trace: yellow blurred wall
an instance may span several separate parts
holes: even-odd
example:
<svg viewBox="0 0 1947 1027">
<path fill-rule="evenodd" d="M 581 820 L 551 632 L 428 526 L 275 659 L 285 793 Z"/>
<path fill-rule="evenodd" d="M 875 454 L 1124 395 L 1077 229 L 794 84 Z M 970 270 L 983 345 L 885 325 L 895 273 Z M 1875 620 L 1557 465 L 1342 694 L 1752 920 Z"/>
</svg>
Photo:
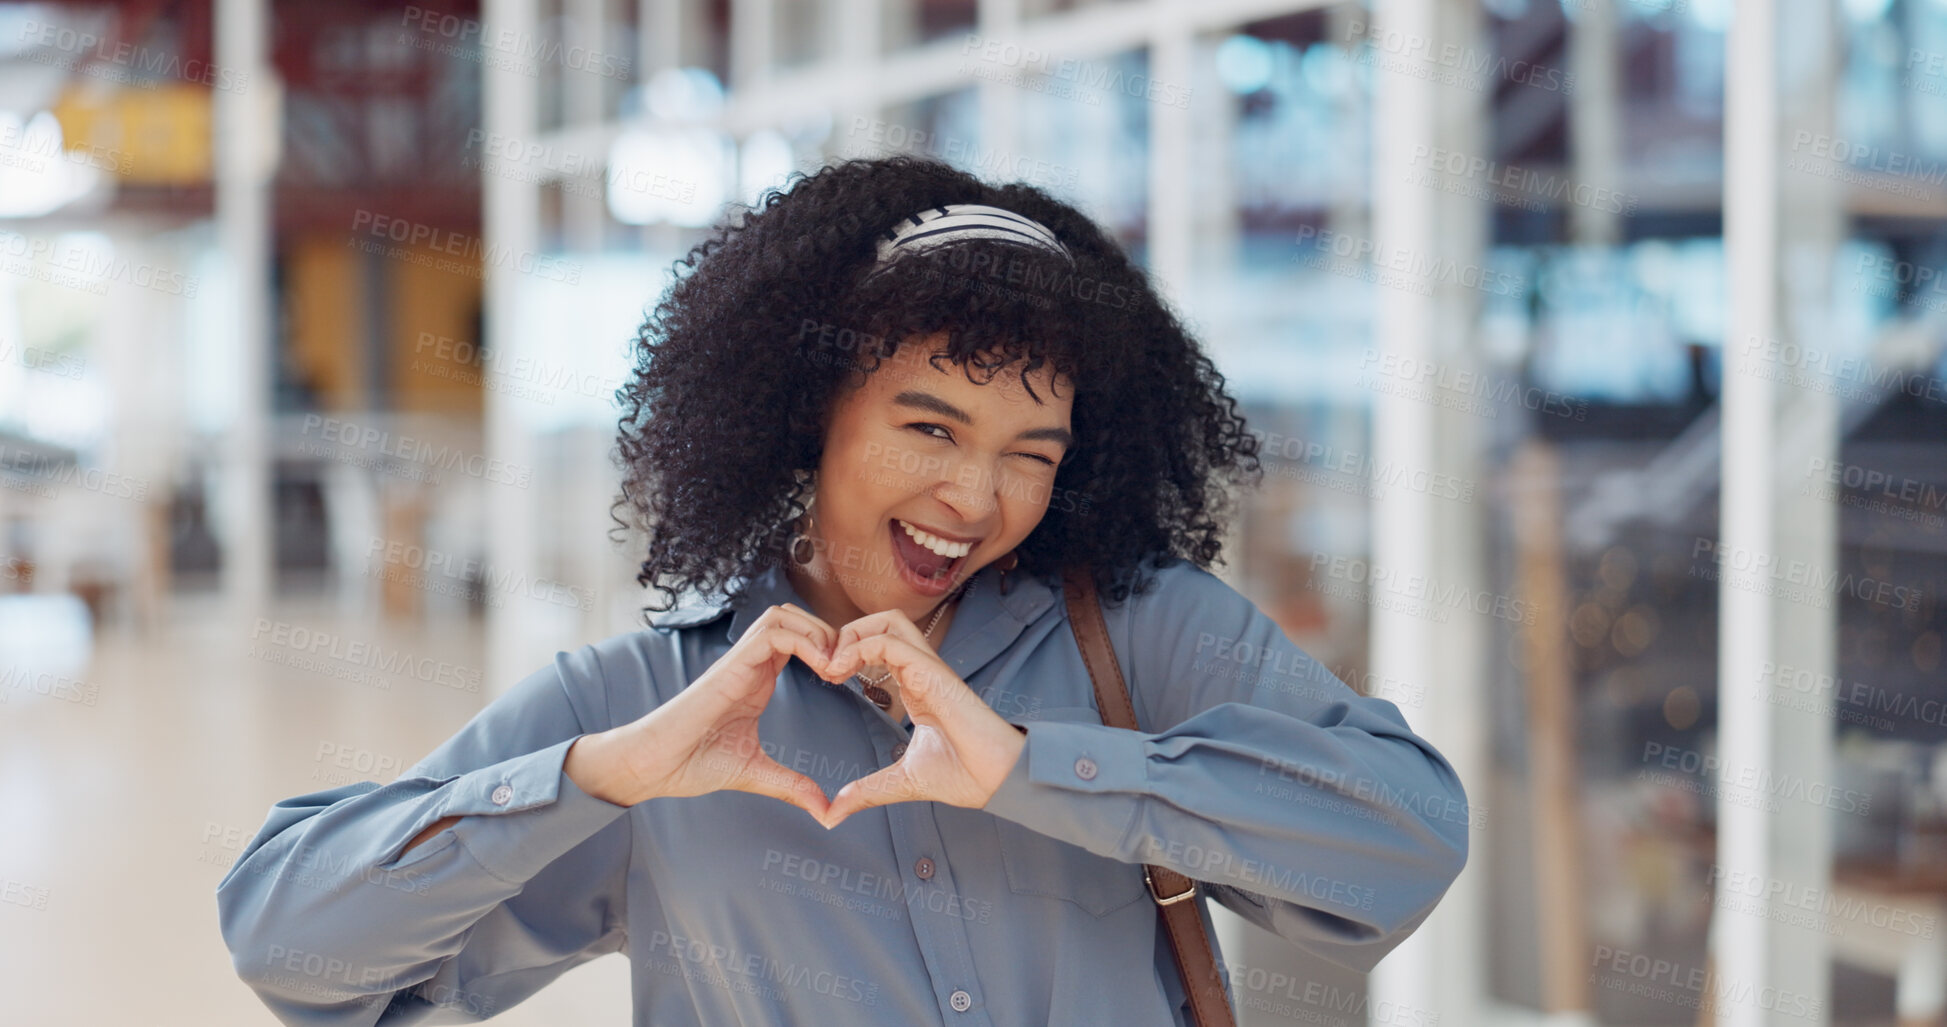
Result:
<svg viewBox="0 0 1947 1027">
<path fill-rule="evenodd" d="M 367 256 L 337 237 L 319 236 L 298 240 L 287 250 L 291 355 L 302 376 L 319 391 L 321 404 L 328 410 L 370 409 L 372 400 L 366 395 L 365 336 L 370 299 L 366 294 L 364 260 L 382 259 L 389 304 L 387 351 L 393 410 L 479 416 L 484 368 L 474 336 L 476 315 L 482 299 L 480 279 L 434 265 L 453 265 L 453 256 L 416 250 L 426 261 Z"/>
</svg>

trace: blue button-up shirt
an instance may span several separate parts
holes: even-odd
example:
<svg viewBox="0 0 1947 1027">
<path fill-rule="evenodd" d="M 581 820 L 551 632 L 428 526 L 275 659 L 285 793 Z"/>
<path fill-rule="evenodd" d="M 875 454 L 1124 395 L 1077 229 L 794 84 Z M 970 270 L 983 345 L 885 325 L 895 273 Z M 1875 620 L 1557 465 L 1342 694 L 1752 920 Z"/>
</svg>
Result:
<svg viewBox="0 0 1947 1027">
<path fill-rule="evenodd" d="M 1428 915 L 1466 860 L 1467 800 L 1450 766 L 1385 699 L 1360 696 L 1288 640 L 1272 620 L 1219 578 L 1180 559 L 1159 570 L 1155 590 L 1104 611 L 1143 731 L 1103 726 L 1057 584 L 1017 574 L 1004 595 L 992 571 L 975 577 L 937 653 L 1006 721 L 1029 728 L 1020 759 L 983 810 L 917 801 L 859 811 L 829 832 L 796 806 L 732 790 L 621 806 L 585 794 L 561 770 L 573 740 L 644 716 L 708 669 L 768 605 L 809 607 L 779 567 L 755 577 L 738 603 L 677 608 L 642 629 L 562 654 L 491 703 L 449 740 L 391 784 L 356 783 L 281 801 L 217 888 L 222 930 L 240 975 L 287 1025 L 362 1025 L 473 1021 L 508 1009 L 571 967 L 610 951 L 629 954 L 636 1025 L 728 1024 L 1185 1025 L 1184 990 L 1141 865 L 1163 864 L 1198 881 L 1198 909 L 1210 897 L 1261 927 L 1340 964 L 1367 970 Z M 894 760 L 910 731 L 848 685 L 831 685 L 792 660 L 758 725 L 768 753 L 832 793 Z M 461 819 L 402 856 L 408 840 L 446 814 Z"/>
</svg>

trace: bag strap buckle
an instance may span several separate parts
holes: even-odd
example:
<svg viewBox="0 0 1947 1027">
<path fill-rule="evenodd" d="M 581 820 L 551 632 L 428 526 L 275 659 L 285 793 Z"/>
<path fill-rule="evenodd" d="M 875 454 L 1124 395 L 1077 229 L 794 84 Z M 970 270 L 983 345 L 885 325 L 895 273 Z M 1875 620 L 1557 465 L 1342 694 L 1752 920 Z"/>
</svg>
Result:
<svg viewBox="0 0 1947 1027">
<path fill-rule="evenodd" d="M 1185 886 L 1182 891 L 1175 894 L 1166 896 L 1160 893 L 1156 881 L 1151 872 L 1152 866 L 1144 864 L 1144 880 L 1155 902 L 1160 906 L 1166 906 L 1194 897 L 1196 882 L 1185 875 Z"/>
</svg>

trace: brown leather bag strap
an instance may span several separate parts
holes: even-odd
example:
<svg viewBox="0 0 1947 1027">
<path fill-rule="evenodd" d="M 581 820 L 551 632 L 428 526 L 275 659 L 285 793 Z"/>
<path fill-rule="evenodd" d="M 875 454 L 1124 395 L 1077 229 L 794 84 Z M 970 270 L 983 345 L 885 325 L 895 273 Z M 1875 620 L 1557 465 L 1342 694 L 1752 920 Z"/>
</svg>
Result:
<svg viewBox="0 0 1947 1027">
<path fill-rule="evenodd" d="M 1195 881 L 1166 867 L 1145 864 L 1145 880 L 1163 918 L 1190 1001 L 1194 1023 L 1200 1027 L 1230 1027 L 1236 1022 L 1195 895 Z M 1063 590 L 1071 626 L 1089 674 L 1103 722 L 1112 727 L 1141 730 L 1110 639 L 1092 575 L 1085 569 L 1071 569 L 1063 575 Z"/>
</svg>

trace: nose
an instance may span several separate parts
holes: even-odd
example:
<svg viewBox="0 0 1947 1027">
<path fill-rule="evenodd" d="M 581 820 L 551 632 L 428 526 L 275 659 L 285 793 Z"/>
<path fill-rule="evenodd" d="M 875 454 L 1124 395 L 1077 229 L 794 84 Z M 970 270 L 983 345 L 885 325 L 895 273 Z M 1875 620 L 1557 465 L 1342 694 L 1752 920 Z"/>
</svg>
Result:
<svg viewBox="0 0 1947 1027">
<path fill-rule="evenodd" d="M 990 466 L 976 459 L 964 459 L 954 463 L 934 486 L 933 496 L 952 509 L 962 524 L 971 524 L 985 520 L 1000 507 L 997 489 L 998 476 Z"/>
</svg>

